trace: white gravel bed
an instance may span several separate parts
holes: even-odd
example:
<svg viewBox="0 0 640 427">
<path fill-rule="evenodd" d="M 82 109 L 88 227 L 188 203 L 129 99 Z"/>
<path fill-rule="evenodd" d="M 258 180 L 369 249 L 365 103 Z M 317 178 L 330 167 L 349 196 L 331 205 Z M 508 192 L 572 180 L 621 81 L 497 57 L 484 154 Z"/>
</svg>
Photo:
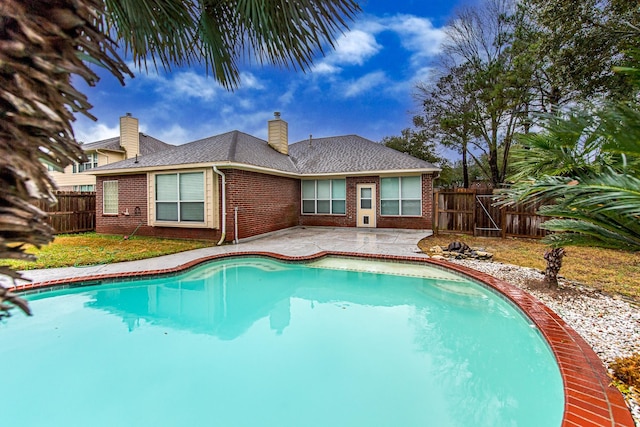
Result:
<svg viewBox="0 0 640 427">
<path fill-rule="evenodd" d="M 640 353 L 640 307 L 618 297 L 609 296 L 597 291 L 560 279 L 560 292 L 552 292 L 527 286 L 529 280 L 541 280 L 545 277 L 540 270 L 493 262 L 470 260 L 448 260 L 491 275 L 521 288 L 532 294 L 555 312 L 584 338 L 607 366 L 617 358 L 630 356 L 635 353 Z M 626 397 L 637 427 L 640 427 L 640 403 L 637 399 Z"/>
</svg>

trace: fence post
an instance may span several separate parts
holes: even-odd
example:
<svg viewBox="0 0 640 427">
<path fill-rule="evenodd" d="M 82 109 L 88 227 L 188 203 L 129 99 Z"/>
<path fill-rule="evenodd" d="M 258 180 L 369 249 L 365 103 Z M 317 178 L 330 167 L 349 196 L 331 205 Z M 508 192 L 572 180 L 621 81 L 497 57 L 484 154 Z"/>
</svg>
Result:
<svg viewBox="0 0 640 427">
<path fill-rule="evenodd" d="M 502 205 L 500 210 L 501 214 L 501 235 L 502 239 L 506 239 L 506 231 L 507 225 L 506 221 L 507 213 L 507 207 L 504 205 Z"/>
<path fill-rule="evenodd" d="M 478 207 L 477 205 L 478 201 L 476 196 L 477 192 L 474 188 L 471 193 L 472 197 L 472 205 L 473 207 L 472 212 L 473 234 L 474 237 L 478 236 L 477 235 L 477 216 L 476 212 Z"/>
</svg>

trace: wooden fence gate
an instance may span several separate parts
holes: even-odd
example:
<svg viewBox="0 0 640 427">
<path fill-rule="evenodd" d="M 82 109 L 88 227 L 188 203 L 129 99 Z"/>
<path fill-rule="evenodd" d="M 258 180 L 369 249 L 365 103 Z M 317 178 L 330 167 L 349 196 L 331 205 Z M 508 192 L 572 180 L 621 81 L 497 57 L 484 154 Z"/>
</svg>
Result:
<svg viewBox="0 0 640 427">
<path fill-rule="evenodd" d="M 57 203 L 52 205 L 43 200 L 36 201 L 35 206 L 48 213 L 48 222 L 54 229 L 56 234 L 86 232 L 95 230 L 96 207 L 96 196 L 94 192 L 56 192 Z"/>
<path fill-rule="evenodd" d="M 491 190 L 462 189 L 438 191 L 434 192 L 434 233 L 457 233 L 491 237 L 516 237 L 539 238 L 543 237 L 548 233 L 539 226 L 549 218 L 535 214 L 541 205 L 515 205 L 504 207 L 493 206 L 493 194 Z"/>
</svg>

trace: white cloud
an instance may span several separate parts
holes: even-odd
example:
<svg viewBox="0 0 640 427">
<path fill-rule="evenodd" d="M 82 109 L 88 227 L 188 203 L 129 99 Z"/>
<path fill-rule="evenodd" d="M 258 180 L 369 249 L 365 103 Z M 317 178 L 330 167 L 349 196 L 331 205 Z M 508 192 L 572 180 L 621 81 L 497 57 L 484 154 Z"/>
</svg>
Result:
<svg viewBox="0 0 640 427">
<path fill-rule="evenodd" d="M 254 74 L 247 72 L 240 72 L 240 80 L 241 84 L 240 89 L 264 89 L 264 85 Z"/>
<path fill-rule="evenodd" d="M 311 71 L 312 73 L 323 74 L 331 74 L 338 73 L 342 69 L 334 65 L 332 65 L 325 61 L 316 64 L 312 67 Z"/>
<path fill-rule="evenodd" d="M 164 79 L 167 83 L 164 89 L 169 90 L 171 94 L 175 96 L 192 98 L 209 101 L 216 97 L 220 85 L 211 77 L 204 76 L 191 71 L 185 71 L 174 74 L 173 79 L 169 80 Z"/>
<path fill-rule="evenodd" d="M 381 45 L 377 43 L 374 35 L 360 30 L 354 30 L 347 33 L 342 37 L 337 40 L 335 50 L 331 57 L 333 63 L 353 65 L 361 65 L 369 58 L 377 54 L 382 49 Z"/>
<path fill-rule="evenodd" d="M 374 34 L 357 29 L 345 33 L 342 37 L 338 38 L 335 44 L 335 49 L 330 52 L 325 59 L 313 67 L 313 72 L 322 74 L 335 73 L 341 71 L 341 66 L 348 65 L 356 65 L 361 66 L 370 58 L 375 55 L 382 49 L 381 45 L 377 43 Z"/>
<path fill-rule="evenodd" d="M 410 15 L 399 15 L 388 19 L 386 22 L 386 28 L 397 33 L 400 37 L 402 46 L 412 53 L 412 62 L 415 66 L 427 59 L 431 58 L 441 53 L 442 43 L 446 36 L 443 29 L 434 27 L 431 21 L 427 18 Z"/>
<path fill-rule="evenodd" d="M 426 66 L 420 68 L 416 70 L 410 80 L 412 84 L 423 82 L 427 82 L 433 79 L 438 71 L 434 67 L 430 66 Z"/>
<path fill-rule="evenodd" d="M 164 142 L 175 145 L 179 145 L 191 141 L 191 131 L 184 128 L 177 124 L 175 124 L 168 129 L 154 130 L 154 131 L 152 136 Z"/>
<path fill-rule="evenodd" d="M 94 142 L 119 136 L 119 126 L 117 123 L 115 127 L 110 127 L 102 123 L 89 122 L 82 120 L 77 121 L 73 127 L 76 140 L 86 143 Z"/>
<path fill-rule="evenodd" d="M 280 105 L 288 105 L 294 100 L 295 94 L 299 86 L 299 83 L 294 81 L 294 82 L 290 83 L 287 88 L 287 91 L 278 97 L 278 101 Z"/>
<path fill-rule="evenodd" d="M 372 89 L 381 85 L 387 81 L 387 78 L 384 72 L 380 71 L 369 73 L 358 79 L 354 81 L 348 82 L 346 88 L 343 93 L 343 96 L 347 98 L 354 97 L 366 92 L 370 91 Z"/>
</svg>

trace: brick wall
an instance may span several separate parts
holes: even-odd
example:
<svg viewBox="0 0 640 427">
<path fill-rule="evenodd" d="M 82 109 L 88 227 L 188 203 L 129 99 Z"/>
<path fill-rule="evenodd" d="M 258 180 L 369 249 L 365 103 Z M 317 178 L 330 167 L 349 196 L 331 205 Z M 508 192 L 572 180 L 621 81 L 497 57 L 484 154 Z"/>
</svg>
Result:
<svg viewBox="0 0 640 427">
<path fill-rule="evenodd" d="M 422 217 L 383 217 L 380 213 L 380 176 L 374 176 L 352 177 L 346 179 L 346 198 L 347 210 L 346 215 L 300 215 L 300 225 L 311 226 L 355 227 L 357 223 L 357 184 L 368 184 L 372 183 L 376 185 L 376 227 L 381 228 L 432 229 L 433 178 L 431 174 L 422 174 Z"/>
<path fill-rule="evenodd" d="M 236 169 L 225 169 L 227 184 L 227 240 L 234 240 L 234 208 L 238 206 L 238 238 L 240 239 L 299 225 L 299 217 L 301 202 L 300 183 L 299 179 L 274 176 Z"/>
<path fill-rule="evenodd" d="M 346 197 L 347 211 L 346 215 L 301 215 L 301 200 L 300 179 L 281 177 L 234 169 L 226 169 L 227 195 L 226 241 L 234 241 L 234 208 L 238 206 L 238 238 L 240 239 L 299 225 L 310 226 L 355 227 L 357 210 L 357 183 L 376 183 L 376 223 L 378 228 L 432 229 L 432 194 L 433 188 L 432 175 L 423 174 L 422 217 L 381 217 L 380 212 L 380 178 L 376 176 L 354 177 L 346 179 Z M 151 227 L 147 225 L 147 179 L 145 174 L 110 177 L 98 177 L 96 189 L 96 229 L 97 233 L 129 235 L 140 225 L 135 234 L 140 235 L 175 238 L 185 238 L 219 240 L 222 231 L 215 229 L 160 227 Z M 119 215 L 103 215 L 102 183 L 107 180 L 117 180 L 119 192 Z M 130 215 L 123 215 L 127 209 Z"/>
<path fill-rule="evenodd" d="M 394 228 L 417 229 L 432 229 L 433 207 L 433 176 L 430 174 L 422 174 L 422 217 L 396 217 L 380 216 L 380 187 L 378 184 L 377 193 L 378 200 L 377 213 L 377 228 Z"/>
<path fill-rule="evenodd" d="M 212 229 L 163 227 L 149 227 L 147 221 L 148 216 L 147 205 L 147 178 L 146 174 L 106 177 L 97 177 L 96 194 L 96 232 L 106 234 L 130 235 L 139 226 L 136 235 L 173 238 L 216 240 L 220 239 L 220 231 Z M 118 215 L 103 215 L 103 181 L 118 181 Z M 124 215 L 128 209 L 129 215 Z"/>
</svg>

